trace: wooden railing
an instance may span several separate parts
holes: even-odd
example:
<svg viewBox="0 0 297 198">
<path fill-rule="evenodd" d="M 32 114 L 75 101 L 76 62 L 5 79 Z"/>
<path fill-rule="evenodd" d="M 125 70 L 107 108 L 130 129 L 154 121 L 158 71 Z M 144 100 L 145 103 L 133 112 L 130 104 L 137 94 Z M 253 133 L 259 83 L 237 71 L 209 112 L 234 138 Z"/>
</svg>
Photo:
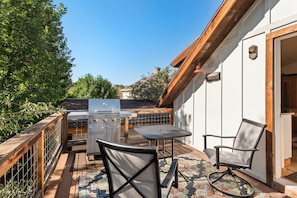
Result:
<svg viewBox="0 0 297 198">
<path fill-rule="evenodd" d="M 121 130 L 125 132 L 124 133 L 125 137 L 128 138 L 128 133 L 129 129 L 131 129 L 135 126 L 151 125 L 158 124 L 173 124 L 173 109 L 171 108 L 163 108 L 161 109 L 142 109 L 128 110 L 137 114 L 137 116 L 135 117 L 122 119 L 121 126 Z M 73 138 L 71 137 L 77 135 L 75 136 L 81 137 L 79 138 L 79 139 L 75 138 L 77 140 L 70 140 L 68 142 L 70 147 L 74 145 L 85 144 L 86 142 L 81 139 L 80 138 L 87 138 L 86 137 L 86 135 L 88 127 L 88 121 L 86 120 L 76 120 L 74 121 L 69 121 L 68 126 L 68 137 Z"/>
<path fill-rule="evenodd" d="M 166 108 L 162 109 L 148 109 L 136 110 L 133 112 L 137 113 L 137 117 L 135 117 L 130 120 L 129 121 L 130 128 L 134 126 L 150 125 L 157 124 L 173 124 L 173 112 L 172 108 Z"/>
<path fill-rule="evenodd" d="M 160 109 L 145 109 L 129 110 L 137 114 L 137 116 L 126 120 L 123 119 L 121 125 L 121 129 L 126 131 L 130 129 L 134 126 L 146 125 L 159 124 L 173 124 L 173 112 L 172 108 L 164 108 Z M 86 120 L 78 120 L 74 121 L 69 121 L 68 126 L 68 135 L 75 134 L 87 133 L 88 121 Z"/>
<path fill-rule="evenodd" d="M 64 134 L 67 134 L 65 114 L 54 114 L 42 120 L 28 129 L 1 144 L 0 145 L 0 197 L 43 197 L 45 189 L 49 180 L 51 174 L 58 160 L 62 147 L 62 143 L 66 142 Z"/>
</svg>

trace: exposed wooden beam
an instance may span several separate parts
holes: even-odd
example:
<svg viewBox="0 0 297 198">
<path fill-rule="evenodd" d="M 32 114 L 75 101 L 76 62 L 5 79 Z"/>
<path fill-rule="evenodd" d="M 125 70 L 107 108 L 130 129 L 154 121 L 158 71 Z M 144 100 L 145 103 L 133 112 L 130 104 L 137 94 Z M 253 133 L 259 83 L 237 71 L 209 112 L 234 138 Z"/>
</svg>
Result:
<svg viewBox="0 0 297 198">
<path fill-rule="evenodd" d="M 172 61 L 171 66 L 176 67 L 182 66 L 181 65 L 184 60 L 193 49 L 197 42 L 199 38 L 198 38 L 195 40 L 182 52 Z"/>
</svg>

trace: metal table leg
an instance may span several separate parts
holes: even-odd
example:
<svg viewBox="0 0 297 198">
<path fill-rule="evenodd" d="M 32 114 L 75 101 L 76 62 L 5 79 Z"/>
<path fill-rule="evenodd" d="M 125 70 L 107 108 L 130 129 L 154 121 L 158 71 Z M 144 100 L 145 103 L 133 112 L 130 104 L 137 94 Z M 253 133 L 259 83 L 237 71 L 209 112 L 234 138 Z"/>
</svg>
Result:
<svg viewBox="0 0 297 198">
<path fill-rule="evenodd" d="M 173 139 L 175 138 L 171 139 L 171 158 L 173 162 L 174 156 L 174 143 L 175 139 Z M 178 173 L 188 182 L 189 180 L 183 173 L 178 170 Z M 163 149 L 162 152 L 165 152 L 165 139 L 162 139 L 163 143 L 162 148 Z M 155 144 L 158 148 L 159 145 L 159 142 L 158 141 L 160 140 L 156 140 Z M 153 145 L 152 144 L 152 140 L 149 140 L 148 143 L 149 146 Z M 164 154 L 164 153 L 162 153 L 160 154 L 164 156 L 165 163 L 168 163 L 166 162 L 166 158 Z"/>
<path fill-rule="evenodd" d="M 171 145 L 172 149 L 171 147 L 172 150 L 171 154 L 172 156 L 171 157 L 173 162 L 174 156 L 174 143 L 175 139 L 172 139 Z M 178 170 L 178 172 L 186 181 L 187 183 L 189 180 L 183 173 Z"/>
</svg>

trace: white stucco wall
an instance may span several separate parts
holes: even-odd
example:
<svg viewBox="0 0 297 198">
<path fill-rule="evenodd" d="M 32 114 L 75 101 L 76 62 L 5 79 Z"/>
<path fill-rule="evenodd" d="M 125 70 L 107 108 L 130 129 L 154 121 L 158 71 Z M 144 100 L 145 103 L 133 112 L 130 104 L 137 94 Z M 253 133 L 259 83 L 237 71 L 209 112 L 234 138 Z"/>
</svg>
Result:
<svg viewBox="0 0 297 198">
<path fill-rule="evenodd" d="M 265 96 L 266 91 L 265 76 L 265 71 L 266 67 L 265 62 L 266 55 L 265 57 L 266 45 L 265 34 L 261 34 L 250 38 L 243 41 L 243 57 L 242 55 L 243 63 L 242 62 L 243 70 L 242 72 L 243 76 L 242 83 L 243 97 L 242 101 L 243 111 L 243 117 L 252 120 L 262 123 L 266 122 L 265 112 L 266 113 L 265 107 L 266 105 Z M 252 166 L 252 171 L 250 174 L 256 178 L 262 181 L 266 181 L 266 146 L 265 135 L 263 135 L 260 142 L 258 146 L 259 151 L 255 153 Z M 257 59 L 251 60 L 248 56 L 248 47 L 255 44 L 258 46 L 258 51 L 259 55 Z M 248 169 L 247 172 L 251 172 Z"/>
<path fill-rule="evenodd" d="M 174 102 L 175 119 L 174 120 L 175 125 L 191 131 L 193 135 L 190 140 L 192 146 L 202 151 L 204 146 L 202 134 L 235 135 L 237 131 L 242 118 L 250 119 L 258 122 L 265 123 L 265 96 L 266 34 L 285 26 L 296 23 L 297 19 L 297 1 L 293 0 L 258 0 L 250 9 L 236 26 L 229 34 L 217 49 L 211 57 L 202 67 L 207 73 L 217 71 L 221 71 L 221 80 L 214 82 L 205 82 L 203 74 L 196 75 L 186 88 Z M 256 153 L 252 170 L 247 172 L 261 181 L 266 182 L 266 146 L 265 135 L 263 135 L 259 145 L 260 151 Z M 252 45 L 258 45 L 258 55 L 257 59 L 251 60 L 248 55 L 248 48 Z M 212 142 L 207 146 L 212 146 L 221 142 Z M 224 142 L 224 144 L 233 145 L 230 141 Z"/>
<path fill-rule="evenodd" d="M 192 137 L 193 141 L 193 146 L 197 149 L 201 149 L 201 145 L 205 144 L 204 143 L 202 136 L 202 134 L 205 134 L 206 122 L 205 123 L 206 117 L 205 118 L 206 106 L 205 104 L 206 100 L 205 94 L 206 88 L 206 84 L 203 78 L 199 78 L 199 76 L 196 76 L 193 81 L 193 92 L 194 90 L 193 99 L 193 121 L 194 119 L 193 130 L 194 132 Z"/>
</svg>

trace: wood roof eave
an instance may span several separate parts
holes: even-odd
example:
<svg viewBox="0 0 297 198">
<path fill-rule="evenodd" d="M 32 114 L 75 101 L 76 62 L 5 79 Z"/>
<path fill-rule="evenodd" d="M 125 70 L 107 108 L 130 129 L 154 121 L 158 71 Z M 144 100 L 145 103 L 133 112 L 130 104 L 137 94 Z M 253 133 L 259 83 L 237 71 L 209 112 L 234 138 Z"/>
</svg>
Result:
<svg viewBox="0 0 297 198">
<path fill-rule="evenodd" d="M 157 102 L 157 107 L 172 107 L 174 99 L 180 94 L 182 90 L 186 87 L 193 77 L 196 64 L 199 63 L 203 66 L 203 65 L 232 29 L 251 6 L 256 0 L 225 0 L 212 19 L 204 31 L 202 35 L 198 39 L 196 44 L 190 52 L 190 50 L 186 51 L 184 49 L 183 53 L 188 52 L 189 54 L 185 57 L 185 53 L 181 56 L 186 58 L 175 59 L 183 62 L 175 76 L 171 81 L 166 88 L 164 92 Z M 180 63 L 176 62 L 173 64 L 177 65 Z"/>
<path fill-rule="evenodd" d="M 171 66 L 176 67 L 180 67 L 183 61 L 193 49 L 197 42 L 199 38 L 196 39 L 181 53 L 172 61 Z"/>
</svg>

